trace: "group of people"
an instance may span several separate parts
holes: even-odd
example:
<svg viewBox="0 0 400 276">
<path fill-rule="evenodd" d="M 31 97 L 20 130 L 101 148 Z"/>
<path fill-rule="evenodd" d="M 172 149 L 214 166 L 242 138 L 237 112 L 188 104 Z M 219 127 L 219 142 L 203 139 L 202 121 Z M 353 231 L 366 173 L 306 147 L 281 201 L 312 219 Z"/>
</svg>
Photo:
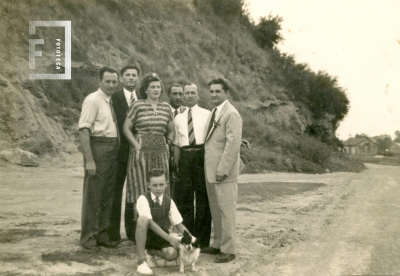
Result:
<svg viewBox="0 0 400 276">
<path fill-rule="evenodd" d="M 208 82 L 210 97 L 214 108 L 211 112 L 198 106 L 199 96 L 198 88 L 194 83 L 174 84 L 167 89 L 170 104 L 159 100 L 164 88 L 161 80 L 155 72 L 144 76 L 138 88 L 141 71 L 137 65 L 129 65 L 122 68 L 119 76 L 114 68 L 104 67 L 99 70 L 99 89 L 85 97 L 79 122 L 79 135 L 83 150 L 85 171 L 83 191 L 81 245 L 87 250 L 98 250 L 100 246 L 113 248 L 121 242 L 120 230 L 122 194 L 126 182 L 125 229 L 128 238 L 136 243 L 138 256 L 138 273 L 152 274 L 151 268 L 156 262 L 155 255 L 169 261 L 177 258 L 178 240 L 169 235 L 172 226 L 181 233 L 186 230 L 200 241 L 201 252 L 216 255 L 215 262 L 229 262 L 236 257 L 236 220 L 237 178 L 241 165 L 240 154 L 242 122 L 239 112 L 228 102 L 229 84 L 221 77 Z M 214 239 L 210 246 L 211 223 L 214 227 Z M 119 79 L 125 88 L 116 92 Z"/>
</svg>

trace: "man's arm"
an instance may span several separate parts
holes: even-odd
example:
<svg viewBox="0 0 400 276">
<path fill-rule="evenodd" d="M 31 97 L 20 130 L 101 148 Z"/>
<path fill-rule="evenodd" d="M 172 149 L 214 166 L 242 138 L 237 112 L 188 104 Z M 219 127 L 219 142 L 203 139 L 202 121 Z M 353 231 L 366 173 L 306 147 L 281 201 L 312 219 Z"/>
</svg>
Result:
<svg viewBox="0 0 400 276">
<path fill-rule="evenodd" d="M 173 151 L 174 155 L 175 165 L 178 171 L 179 171 L 179 166 L 178 168 L 179 163 L 180 155 L 181 150 L 179 146 L 176 146 L 174 143 L 173 147 Z"/>
<path fill-rule="evenodd" d="M 222 154 L 217 168 L 216 181 L 223 181 L 230 173 L 233 165 L 236 160 L 240 150 L 241 141 L 242 125 L 242 121 L 239 114 L 236 112 L 231 112 L 228 117 L 226 124 L 226 142 L 223 154 Z"/>
<path fill-rule="evenodd" d="M 172 121 L 168 122 L 167 127 L 167 140 L 170 140 L 172 144 L 173 140 L 174 142 L 175 136 L 175 130 L 174 123 L 175 122 Z"/>
<path fill-rule="evenodd" d="M 79 137 L 82 147 L 84 157 L 85 161 L 85 169 L 89 175 L 95 175 L 96 173 L 96 165 L 93 159 L 92 151 L 91 150 L 90 137 L 90 133 L 89 129 L 85 128 L 83 128 L 79 130 Z"/>
</svg>

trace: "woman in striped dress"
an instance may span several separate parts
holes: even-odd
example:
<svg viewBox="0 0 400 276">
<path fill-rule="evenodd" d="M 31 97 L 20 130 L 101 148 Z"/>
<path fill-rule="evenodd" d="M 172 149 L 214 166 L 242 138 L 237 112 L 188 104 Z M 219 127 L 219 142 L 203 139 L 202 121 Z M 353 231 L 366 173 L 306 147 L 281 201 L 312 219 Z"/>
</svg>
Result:
<svg viewBox="0 0 400 276">
<path fill-rule="evenodd" d="M 163 90 L 162 84 L 157 74 L 153 73 L 144 76 L 139 92 L 142 96 L 142 100 L 135 101 L 128 110 L 127 117 L 125 121 L 123 131 L 131 145 L 130 150 L 127 173 L 127 203 L 135 203 L 139 196 L 147 191 L 147 173 L 154 168 L 158 168 L 164 170 L 167 183 L 169 183 L 169 148 L 172 144 L 175 135 L 173 121 L 173 116 L 169 104 L 158 100 Z M 135 128 L 135 136 L 132 132 L 132 128 Z M 166 192 L 169 196 L 169 187 Z"/>
</svg>

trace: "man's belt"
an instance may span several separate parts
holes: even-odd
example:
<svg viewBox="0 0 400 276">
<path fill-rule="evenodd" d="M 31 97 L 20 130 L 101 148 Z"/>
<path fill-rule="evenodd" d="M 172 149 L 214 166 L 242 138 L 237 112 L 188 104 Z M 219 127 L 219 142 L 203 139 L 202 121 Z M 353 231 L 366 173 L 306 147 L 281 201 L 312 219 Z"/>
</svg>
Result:
<svg viewBox="0 0 400 276">
<path fill-rule="evenodd" d="M 204 145 L 202 144 L 200 145 L 192 145 L 184 146 L 180 149 L 183 151 L 190 152 L 195 151 L 199 151 L 204 150 Z"/>
</svg>

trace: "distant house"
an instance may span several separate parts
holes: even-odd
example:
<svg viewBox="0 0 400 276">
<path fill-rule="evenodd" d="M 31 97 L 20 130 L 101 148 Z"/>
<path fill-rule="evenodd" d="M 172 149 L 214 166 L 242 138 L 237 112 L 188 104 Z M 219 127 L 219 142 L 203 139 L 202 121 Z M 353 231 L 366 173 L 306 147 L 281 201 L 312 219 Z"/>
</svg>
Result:
<svg viewBox="0 0 400 276">
<path fill-rule="evenodd" d="M 377 144 L 373 142 L 370 138 L 366 137 L 364 138 L 350 138 L 347 140 L 343 142 L 343 147 L 344 149 L 347 154 L 360 154 L 373 155 L 377 154 L 378 150 Z"/>
<path fill-rule="evenodd" d="M 400 143 L 392 142 L 389 148 L 389 152 L 395 155 L 400 155 Z"/>
</svg>

